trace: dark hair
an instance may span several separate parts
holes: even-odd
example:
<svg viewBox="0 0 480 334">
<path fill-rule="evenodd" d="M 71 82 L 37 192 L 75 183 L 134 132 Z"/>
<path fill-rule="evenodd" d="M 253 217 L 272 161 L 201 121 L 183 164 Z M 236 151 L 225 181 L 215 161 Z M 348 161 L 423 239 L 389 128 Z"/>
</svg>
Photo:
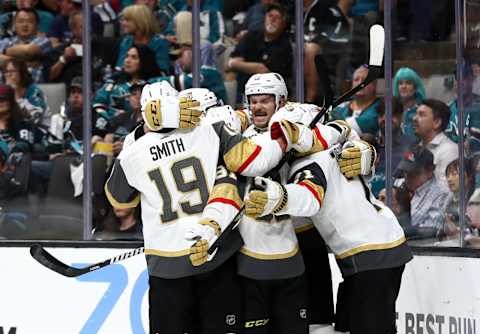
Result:
<svg viewBox="0 0 480 334">
<path fill-rule="evenodd" d="M 34 15 L 36 22 L 37 27 L 39 23 L 39 16 L 37 12 L 32 8 L 23 8 L 18 10 L 16 16 L 14 17 L 18 17 L 18 15 L 21 11 L 22 12 L 28 13 Z"/>
<path fill-rule="evenodd" d="M 30 85 L 33 81 L 27 65 L 26 62 L 15 58 L 10 58 L 12 59 L 7 60 L 4 65 L 4 69 L 11 63 L 19 73 L 20 79 L 20 84 L 22 87 L 26 87 Z"/>
<path fill-rule="evenodd" d="M 475 189 L 475 181 L 474 177 L 476 172 L 476 166 L 478 163 L 480 155 L 473 155 L 469 157 L 470 158 L 465 157 L 464 162 L 464 168 L 466 179 L 469 182 L 465 184 L 466 187 L 465 192 L 468 199 L 472 194 Z M 445 175 L 448 175 L 450 170 L 454 169 L 460 173 L 460 159 L 455 159 L 448 164 L 445 170 Z"/>
<path fill-rule="evenodd" d="M 397 97 L 392 97 L 392 116 L 402 118 L 403 116 L 403 107 L 401 102 L 399 98 Z M 385 113 L 385 100 L 386 99 L 382 98 L 379 103 L 376 110 L 378 115 L 382 117 Z"/>
<path fill-rule="evenodd" d="M 290 15 L 286 7 L 280 4 L 274 3 L 269 5 L 268 5 L 265 11 L 265 13 L 267 13 L 273 10 L 277 10 L 281 14 L 285 21 L 286 27 L 285 31 L 286 30 L 288 30 L 288 26 L 289 28 L 291 22 L 290 17 Z"/>
<path fill-rule="evenodd" d="M 421 104 L 425 105 L 431 109 L 433 114 L 434 119 L 440 119 L 441 121 L 441 131 L 443 132 L 447 127 L 449 123 L 451 112 L 448 106 L 443 102 L 438 100 L 432 99 L 425 99 Z"/>
<path fill-rule="evenodd" d="M 148 46 L 133 44 L 128 50 L 133 48 L 137 49 L 139 56 L 140 64 L 139 73 L 140 79 L 147 81 L 149 78 L 160 76 L 161 74 L 160 70 L 156 62 L 155 54 Z"/>
<path fill-rule="evenodd" d="M 26 113 L 21 109 L 16 100 L 14 90 L 9 85 L 0 84 L 0 91 L 6 91 L 4 97 L 10 104 L 10 116 L 8 119 L 8 131 L 16 131 L 20 123 L 27 118 Z"/>
</svg>

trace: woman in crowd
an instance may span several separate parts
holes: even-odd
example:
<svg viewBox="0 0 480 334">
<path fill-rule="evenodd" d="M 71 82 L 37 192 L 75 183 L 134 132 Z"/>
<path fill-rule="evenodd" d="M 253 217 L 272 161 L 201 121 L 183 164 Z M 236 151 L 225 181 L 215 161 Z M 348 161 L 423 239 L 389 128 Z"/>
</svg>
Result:
<svg viewBox="0 0 480 334">
<path fill-rule="evenodd" d="M 35 140 L 31 125 L 26 119 L 25 113 L 23 111 L 15 100 L 15 93 L 14 89 L 7 85 L 0 85 L 0 139 L 8 144 L 10 152 L 18 152 L 29 153 Z"/>
<path fill-rule="evenodd" d="M 113 78 L 109 80 L 96 92 L 92 107 L 107 121 L 116 117 L 123 113 L 128 102 L 127 99 L 130 92 L 130 88 L 135 84 L 148 81 L 160 75 L 160 71 L 155 60 L 155 56 L 152 50 L 146 46 L 142 45 L 133 45 L 127 51 L 123 64 L 122 71 L 116 74 Z"/>
<path fill-rule="evenodd" d="M 415 136 L 413 125 L 413 117 L 415 116 L 418 105 L 422 103 L 426 96 L 424 85 L 421 78 L 414 70 L 407 67 L 404 67 L 399 69 L 395 75 L 393 83 L 393 95 L 399 98 L 402 104 L 404 113 L 403 126 L 402 126 L 404 134 L 411 137 Z"/>
<path fill-rule="evenodd" d="M 15 93 L 15 98 L 18 104 L 25 112 L 34 124 L 41 124 L 49 127 L 51 114 L 47 104 L 45 95 L 39 87 L 33 81 L 28 70 L 27 64 L 23 61 L 12 58 L 5 63 L 3 74 L 5 83 L 13 88 Z"/>
<path fill-rule="evenodd" d="M 446 169 L 446 176 L 448 185 L 450 192 L 445 204 L 445 222 L 440 237 L 443 239 L 458 238 L 460 231 L 459 217 L 460 203 L 460 179 L 459 160 L 457 159 L 449 164 Z M 475 185 L 474 180 L 475 173 L 474 164 L 476 159 L 465 159 L 465 197 L 467 201 L 471 196 L 474 190 Z"/>
<path fill-rule="evenodd" d="M 125 35 L 121 41 L 118 58 L 117 59 L 116 68 L 122 67 L 128 51 L 134 44 L 147 46 L 154 52 L 156 63 L 163 74 L 168 74 L 170 70 L 169 47 L 169 42 L 158 34 L 159 28 L 155 17 L 152 11 L 146 5 L 132 5 L 125 8 L 122 12 L 121 27 Z"/>
</svg>

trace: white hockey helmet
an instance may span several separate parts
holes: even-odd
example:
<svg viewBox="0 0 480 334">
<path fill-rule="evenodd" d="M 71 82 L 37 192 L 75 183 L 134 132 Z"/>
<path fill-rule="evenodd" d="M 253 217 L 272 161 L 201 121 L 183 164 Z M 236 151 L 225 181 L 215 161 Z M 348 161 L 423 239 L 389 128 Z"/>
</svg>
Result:
<svg viewBox="0 0 480 334">
<path fill-rule="evenodd" d="M 200 107 L 204 113 L 209 108 L 218 105 L 218 101 L 216 96 L 213 92 L 206 88 L 190 88 L 185 90 L 184 90 L 179 93 L 179 97 L 183 97 L 195 100 L 200 102 Z"/>
<path fill-rule="evenodd" d="M 169 117 L 163 113 L 174 112 L 178 114 L 178 91 L 171 86 L 167 81 L 161 81 L 150 84 L 148 84 L 143 87 L 140 101 L 141 105 L 142 117 L 147 127 L 153 131 L 157 131 L 163 128 L 163 123 L 162 118 Z M 175 113 L 174 118 L 178 117 Z"/>
<path fill-rule="evenodd" d="M 204 115 L 202 121 L 207 124 L 211 124 L 222 121 L 226 124 L 229 128 L 237 133 L 241 133 L 241 122 L 235 111 L 232 107 L 228 105 L 213 107 L 208 109 Z"/>
<path fill-rule="evenodd" d="M 275 113 L 272 116 L 269 122 L 269 129 L 273 123 L 285 119 L 291 122 L 296 123 L 300 123 L 309 126 L 311 122 L 315 117 L 318 113 L 320 109 L 318 106 L 311 104 L 289 103 L 287 105 L 281 108 Z M 322 118 L 321 120 L 318 122 L 322 122 Z"/>
<path fill-rule="evenodd" d="M 272 72 L 270 73 L 265 73 L 255 74 L 249 78 L 245 86 L 245 95 L 249 103 L 249 96 L 254 95 L 274 95 L 275 99 L 276 109 L 277 111 L 279 108 L 279 104 L 282 97 L 283 97 L 286 103 L 288 96 L 288 92 L 286 84 L 282 76 L 277 73 Z"/>
</svg>

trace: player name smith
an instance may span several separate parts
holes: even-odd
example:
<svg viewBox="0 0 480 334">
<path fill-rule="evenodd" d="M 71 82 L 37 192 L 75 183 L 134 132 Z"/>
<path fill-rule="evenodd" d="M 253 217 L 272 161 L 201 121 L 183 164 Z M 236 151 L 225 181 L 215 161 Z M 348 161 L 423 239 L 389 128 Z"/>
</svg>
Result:
<svg viewBox="0 0 480 334">
<path fill-rule="evenodd" d="M 151 146 L 150 151 L 153 161 L 166 157 L 169 157 L 170 155 L 179 153 L 185 151 L 185 147 L 182 139 L 178 138 L 163 142 L 159 145 Z"/>
</svg>

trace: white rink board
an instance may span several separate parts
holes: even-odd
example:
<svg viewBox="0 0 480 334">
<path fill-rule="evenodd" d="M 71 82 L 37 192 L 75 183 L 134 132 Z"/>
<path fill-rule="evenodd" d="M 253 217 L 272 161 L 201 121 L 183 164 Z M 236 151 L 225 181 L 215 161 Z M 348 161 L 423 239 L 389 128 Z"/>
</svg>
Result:
<svg viewBox="0 0 480 334">
<path fill-rule="evenodd" d="M 148 300 L 146 292 L 146 278 L 137 283 L 138 278 L 146 271 L 145 257 L 140 255 L 76 278 L 64 277 L 38 264 L 29 254 L 29 248 L 0 248 L 0 265 L 1 269 L 0 280 L 0 333 L 9 333 L 10 328 L 15 327 L 17 334 L 49 333 L 53 334 L 94 333 L 145 333 L 148 329 Z M 57 248 L 45 248 L 66 264 L 79 263 L 87 264 L 99 262 L 129 250 L 127 249 Z M 137 302 L 142 307 L 131 307 L 130 304 Z M 136 282 L 138 291 L 133 292 Z"/>
<path fill-rule="evenodd" d="M 27 334 L 48 333 L 53 334 L 88 333 L 124 333 L 143 334 L 148 330 L 147 281 L 145 260 L 142 254 L 119 263 L 76 278 L 67 278 L 45 268 L 32 259 L 26 247 L 0 248 L 0 333 L 7 333 L 15 327 L 17 334 Z M 397 305 L 399 333 L 412 334 L 480 334 L 480 259 L 455 257 L 418 256 L 406 266 L 403 283 Z M 77 263 L 88 264 L 98 262 L 125 252 L 130 249 L 78 248 L 57 248 L 46 248 L 55 256 L 68 264 Z M 341 279 L 337 268 L 332 268 L 335 289 Z"/>
</svg>

